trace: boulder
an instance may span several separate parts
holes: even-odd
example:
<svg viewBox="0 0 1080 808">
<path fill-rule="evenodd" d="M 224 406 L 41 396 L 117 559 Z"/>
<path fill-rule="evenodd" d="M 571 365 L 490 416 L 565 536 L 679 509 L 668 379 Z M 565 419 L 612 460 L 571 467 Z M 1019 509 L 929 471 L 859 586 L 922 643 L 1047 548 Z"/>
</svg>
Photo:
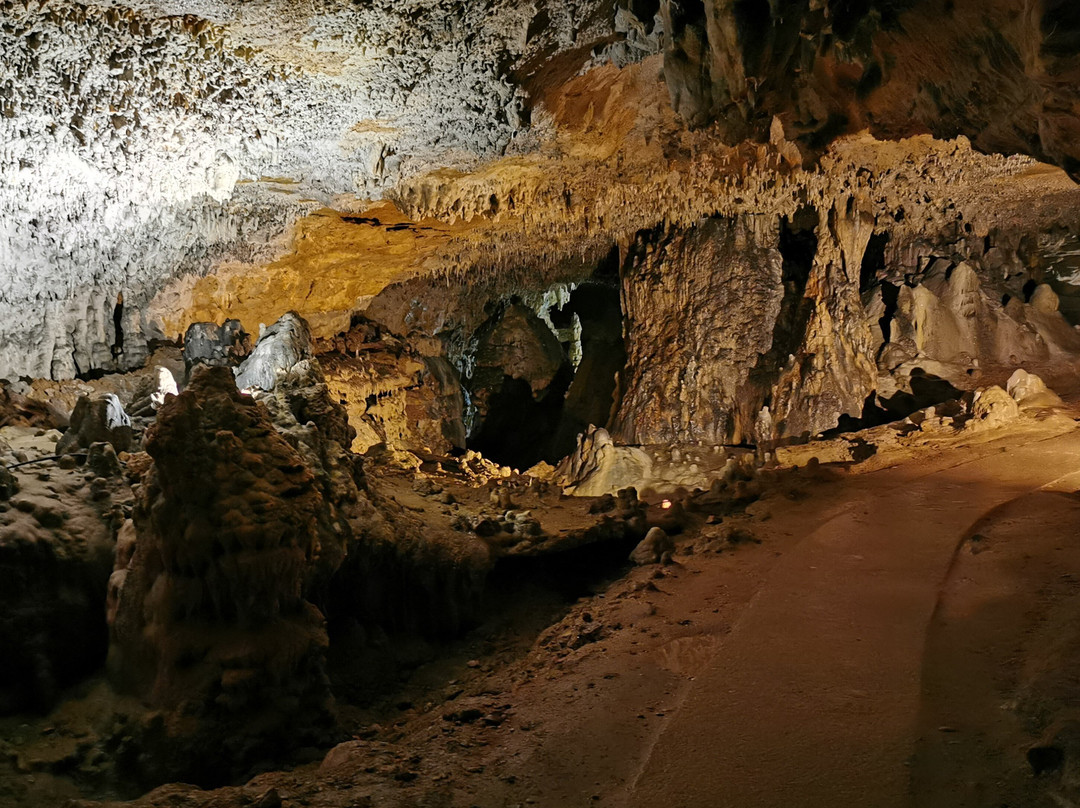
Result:
<svg viewBox="0 0 1080 808">
<path fill-rule="evenodd" d="M 294 312 L 288 312 L 271 326 L 260 329 L 260 337 L 250 356 L 234 370 L 236 385 L 240 390 L 257 389 L 267 391 L 273 390 L 276 383 L 277 373 L 287 370 L 302 360 L 312 358 L 311 332 L 306 321 Z"/>
<path fill-rule="evenodd" d="M 1040 377 L 1018 368 L 1008 380 L 1006 387 L 1007 392 L 1015 399 L 1021 410 L 1037 409 L 1064 406 L 1062 399 L 1049 389 Z"/>
<path fill-rule="evenodd" d="M 94 443 L 107 442 L 118 452 L 131 450 L 134 440 L 134 434 L 130 420 L 117 396 L 110 393 L 91 399 L 85 396 L 79 398 L 72 413 L 70 427 L 57 444 L 56 450 L 58 454 L 72 453 L 87 449 Z"/>
<path fill-rule="evenodd" d="M 1052 314 L 1058 312 L 1060 307 L 1060 301 L 1058 296 L 1049 284 L 1040 284 L 1033 290 L 1028 304 L 1036 311 L 1047 314 Z"/>
<path fill-rule="evenodd" d="M 659 563 L 663 558 L 665 554 L 673 552 L 675 547 L 673 541 L 664 530 L 658 527 L 654 527 L 649 530 L 644 539 L 637 545 L 629 556 L 629 560 L 638 565 L 645 565 Z"/>
<path fill-rule="evenodd" d="M 993 427 L 1005 425 L 1014 421 L 1019 417 L 1019 408 L 1015 399 L 999 386 L 993 386 L 979 392 L 974 402 L 972 418 L 968 423 L 968 427 Z"/>
</svg>

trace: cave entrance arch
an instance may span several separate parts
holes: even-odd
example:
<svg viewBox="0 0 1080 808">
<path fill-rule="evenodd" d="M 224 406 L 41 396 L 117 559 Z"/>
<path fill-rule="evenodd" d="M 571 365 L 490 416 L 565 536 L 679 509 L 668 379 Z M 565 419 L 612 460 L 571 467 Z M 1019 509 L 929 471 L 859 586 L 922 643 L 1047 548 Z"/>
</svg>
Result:
<svg viewBox="0 0 1080 808">
<path fill-rule="evenodd" d="M 617 254 L 587 280 L 574 287 L 561 304 L 537 312 L 518 297 L 504 301 L 477 333 L 476 367 L 464 384 L 477 414 L 466 445 L 503 465 L 524 469 L 542 461 L 555 463 L 574 449 L 578 435 L 590 425 L 607 426 L 615 408 L 619 374 L 626 363 L 618 272 Z"/>
</svg>

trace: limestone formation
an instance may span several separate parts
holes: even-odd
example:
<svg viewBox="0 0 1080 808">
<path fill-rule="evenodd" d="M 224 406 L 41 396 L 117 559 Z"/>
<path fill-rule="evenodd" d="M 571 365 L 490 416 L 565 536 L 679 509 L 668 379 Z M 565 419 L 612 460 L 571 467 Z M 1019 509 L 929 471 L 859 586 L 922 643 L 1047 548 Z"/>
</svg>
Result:
<svg viewBox="0 0 1080 808">
<path fill-rule="evenodd" d="M 609 433 L 604 429 L 591 426 L 587 431 L 579 436 L 576 450 L 565 459 L 556 470 L 553 476 L 563 484 L 567 492 L 580 496 L 597 496 L 610 495 L 622 489 L 643 484 L 651 475 L 652 461 L 648 454 L 640 448 L 615 445 Z"/>
<path fill-rule="evenodd" d="M 653 527 L 635 548 L 630 555 L 630 560 L 638 565 L 645 565 L 659 563 L 667 553 L 669 557 L 675 548 L 674 543 L 664 530 L 659 527 Z"/>
<path fill-rule="evenodd" d="M 1029 373 L 1020 367 L 1009 377 L 1006 387 L 1007 392 L 1014 398 L 1022 411 L 1058 407 L 1063 407 L 1064 403 L 1058 395 L 1048 388 L 1044 381 L 1039 376 Z"/>
<path fill-rule="evenodd" d="M 469 5 L 317 2 L 300 10 L 291 2 L 162 4 L 137 0 L 93 6 L 62 0 L 46 5 L 6 4 L 0 34 L 0 140 L 5 147 L 0 165 L 0 214 L 7 224 L 0 239 L 0 266 L 5 271 L 1 367 L 7 373 L 66 378 L 98 368 L 137 367 L 145 356 L 145 340 L 167 336 L 144 311 L 163 281 L 190 271 L 203 272 L 224 255 L 243 260 L 274 254 L 279 239 L 303 212 L 314 210 L 341 194 L 377 196 L 403 176 L 446 165 L 463 167 L 505 152 L 528 127 L 527 90 L 539 66 L 562 53 L 580 66 L 593 47 L 612 41 L 614 18 L 594 16 L 595 3 L 542 3 L 535 7 L 499 0 Z M 122 343 L 114 321 L 120 294 Z"/>
<path fill-rule="evenodd" d="M 184 335 L 183 353 L 185 365 L 189 373 L 193 366 L 199 364 L 222 365 L 235 365 L 247 357 L 252 348 L 250 336 L 244 331 L 241 323 L 234 319 L 229 319 L 219 326 L 214 323 L 205 322 L 191 323 Z"/>
<path fill-rule="evenodd" d="M 311 357 L 311 335 L 307 323 L 293 312 L 288 312 L 272 325 L 261 329 L 258 341 L 251 354 L 235 369 L 236 383 L 240 390 L 274 390 L 277 373 L 286 371 L 302 360 Z"/>
<path fill-rule="evenodd" d="M 360 454 L 378 444 L 384 444 L 392 450 L 445 454 L 465 447 L 464 399 L 459 373 L 443 354 L 441 344 L 434 346 L 419 340 L 419 345 L 381 332 L 371 324 L 360 323 L 333 340 L 319 343 L 320 361 L 333 397 L 345 407 L 356 436 L 350 448 Z"/>
<path fill-rule="evenodd" d="M 835 207 L 821 215 L 804 209 L 793 222 L 750 216 L 729 221 L 712 218 L 656 247 L 649 245 L 626 285 L 628 328 L 628 362 L 621 405 L 612 430 L 625 443 L 700 442 L 715 444 L 813 434 L 835 427 L 841 415 L 859 415 L 875 383 L 868 328 L 863 324 L 858 279 L 850 268 L 859 265 L 873 226 L 869 215 Z"/>
<path fill-rule="evenodd" d="M 211 367 L 196 371 L 186 391 L 165 403 L 147 437 L 146 448 L 154 462 L 140 490 L 134 517 L 137 538 L 116 602 L 111 630 L 110 675 L 118 687 L 140 696 L 162 719 L 131 728 L 159 770 L 143 772 L 145 778 L 168 776 L 210 781 L 239 773 L 258 759 L 277 756 L 305 737 L 314 738 L 328 724 L 329 694 L 323 670 L 327 641 L 322 614 L 303 597 L 304 580 L 318 550 L 316 526 L 323 499 L 303 459 L 275 430 L 264 407 L 236 390 L 231 369 Z"/>
<path fill-rule="evenodd" d="M 102 480 L 72 467 L 52 470 L 42 476 L 31 468 L 0 470 L 0 649 L 0 714 L 49 710 L 65 688 L 97 670 L 104 659 L 108 641 L 102 618 L 116 531 L 122 518 L 123 491 L 116 478 Z"/>
<path fill-rule="evenodd" d="M 88 449 L 93 443 L 106 442 L 112 445 L 116 451 L 126 451 L 132 448 L 134 437 L 130 418 L 125 411 L 118 397 L 114 394 L 106 394 L 92 400 L 87 397 L 81 397 L 76 404 L 71 416 L 69 428 L 57 446 L 57 453 L 75 452 Z"/>
</svg>

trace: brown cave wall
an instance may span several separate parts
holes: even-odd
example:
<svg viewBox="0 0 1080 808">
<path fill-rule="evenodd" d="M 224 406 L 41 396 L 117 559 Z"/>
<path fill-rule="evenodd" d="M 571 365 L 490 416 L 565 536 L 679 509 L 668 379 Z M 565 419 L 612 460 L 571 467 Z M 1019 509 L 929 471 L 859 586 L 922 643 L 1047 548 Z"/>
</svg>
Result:
<svg viewBox="0 0 1080 808">
<path fill-rule="evenodd" d="M 1004 0 L 823 0 L 705 0 L 696 4 L 666 1 L 661 8 L 669 36 L 665 51 L 665 75 L 675 109 L 691 125 L 715 124 L 732 142 L 746 137 L 764 138 L 774 115 L 780 115 L 789 138 L 797 140 L 809 155 L 817 155 L 837 135 L 867 128 L 879 137 L 898 138 L 926 132 L 945 139 L 966 134 L 980 151 L 1025 153 L 1076 171 L 1080 157 L 1077 38 L 1080 34 L 1080 11 L 1068 0 L 1021 3 Z"/>
<path fill-rule="evenodd" d="M 871 342 L 859 294 L 859 276 L 863 253 L 873 229 L 873 218 L 859 212 L 853 198 L 822 215 L 806 207 L 789 220 L 770 216 L 714 217 L 650 244 L 647 237 L 628 266 L 623 282 L 628 357 L 621 404 L 611 430 L 618 441 L 634 444 L 690 442 L 733 444 L 816 434 L 835 427 L 842 415 L 860 416 L 865 400 L 875 389 L 876 372 L 871 354 Z"/>
<path fill-rule="evenodd" d="M 658 244 L 645 243 L 623 279 L 628 361 L 623 383 L 624 395 L 611 432 L 617 440 L 632 444 L 697 441 L 715 444 L 735 442 L 752 433 L 753 423 L 737 416 L 739 398 L 760 355 L 768 352 L 783 293 L 781 281 L 782 257 L 778 249 L 779 229 L 777 217 L 748 216 L 732 219 L 710 218 L 684 232 L 672 234 Z"/>
</svg>

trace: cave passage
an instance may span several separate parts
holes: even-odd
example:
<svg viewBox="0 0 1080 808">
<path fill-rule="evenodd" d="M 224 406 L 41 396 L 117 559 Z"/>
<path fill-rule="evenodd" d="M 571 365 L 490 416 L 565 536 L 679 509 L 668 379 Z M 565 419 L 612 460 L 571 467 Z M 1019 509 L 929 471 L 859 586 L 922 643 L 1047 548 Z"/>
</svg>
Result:
<svg viewBox="0 0 1080 808">
<path fill-rule="evenodd" d="M 541 460 L 554 464 L 573 450 L 578 435 L 592 425 L 607 427 L 614 409 L 619 375 L 627 360 L 622 333 L 622 314 L 617 277 L 601 268 L 590 280 L 576 287 L 563 307 L 552 307 L 547 314 L 558 340 L 557 355 L 553 342 L 548 345 L 544 359 L 559 366 L 548 382 L 538 389 L 536 377 L 527 377 L 540 362 L 537 358 L 511 374 L 501 367 L 495 373 L 479 371 L 467 384 L 471 398 L 483 410 L 466 446 L 501 464 L 525 470 Z M 482 331 L 490 331 L 500 323 L 490 321 Z M 492 319 L 505 321 L 507 308 Z M 485 343 L 481 335 L 481 354 Z"/>
</svg>

